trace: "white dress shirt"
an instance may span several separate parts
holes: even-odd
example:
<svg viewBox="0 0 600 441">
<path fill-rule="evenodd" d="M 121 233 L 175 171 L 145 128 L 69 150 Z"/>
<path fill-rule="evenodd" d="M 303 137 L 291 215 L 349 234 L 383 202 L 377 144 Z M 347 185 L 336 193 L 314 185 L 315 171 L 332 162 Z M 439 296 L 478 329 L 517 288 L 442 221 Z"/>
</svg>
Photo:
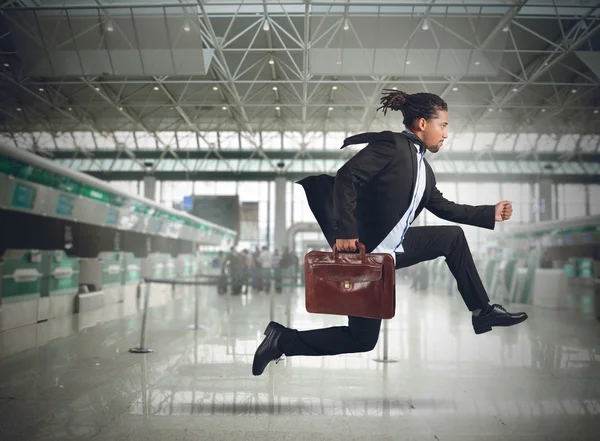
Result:
<svg viewBox="0 0 600 441">
<path fill-rule="evenodd" d="M 382 241 L 371 253 L 387 253 L 391 254 L 395 262 L 395 253 L 403 253 L 402 241 L 410 224 L 414 219 L 414 216 L 423 196 L 426 185 L 426 175 L 425 166 L 423 160 L 425 152 L 421 153 L 419 144 L 414 143 L 414 146 L 417 151 L 417 158 L 418 164 L 415 188 L 412 201 L 406 212 L 397 224 Z"/>
</svg>

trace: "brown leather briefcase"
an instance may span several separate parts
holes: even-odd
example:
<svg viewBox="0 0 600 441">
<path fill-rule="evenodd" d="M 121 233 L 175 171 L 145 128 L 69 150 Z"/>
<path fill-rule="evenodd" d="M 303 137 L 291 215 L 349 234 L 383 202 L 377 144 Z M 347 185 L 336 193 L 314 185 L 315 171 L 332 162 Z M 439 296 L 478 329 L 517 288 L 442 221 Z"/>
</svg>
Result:
<svg viewBox="0 0 600 441">
<path fill-rule="evenodd" d="M 339 253 L 335 246 L 332 252 L 310 251 L 305 257 L 306 310 L 312 313 L 320 313 L 382 319 L 389 319 L 395 316 L 395 268 L 394 261 L 391 255 L 383 253 L 377 253 L 367 254 L 363 243 L 358 243 L 360 254 L 350 253 Z"/>
</svg>

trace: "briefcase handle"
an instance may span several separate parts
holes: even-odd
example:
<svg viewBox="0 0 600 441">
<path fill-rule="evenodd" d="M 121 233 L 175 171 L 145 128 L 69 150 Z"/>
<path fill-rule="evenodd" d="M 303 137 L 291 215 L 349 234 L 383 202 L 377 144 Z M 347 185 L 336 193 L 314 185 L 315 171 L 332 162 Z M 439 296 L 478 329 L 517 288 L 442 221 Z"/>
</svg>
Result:
<svg viewBox="0 0 600 441">
<path fill-rule="evenodd" d="M 357 242 L 361 260 L 365 260 L 366 254 L 366 249 L 364 245 L 360 242 Z M 339 254 L 339 250 L 338 250 L 336 245 L 334 243 L 333 250 L 333 256 L 334 260 L 338 260 Z"/>
</svg>

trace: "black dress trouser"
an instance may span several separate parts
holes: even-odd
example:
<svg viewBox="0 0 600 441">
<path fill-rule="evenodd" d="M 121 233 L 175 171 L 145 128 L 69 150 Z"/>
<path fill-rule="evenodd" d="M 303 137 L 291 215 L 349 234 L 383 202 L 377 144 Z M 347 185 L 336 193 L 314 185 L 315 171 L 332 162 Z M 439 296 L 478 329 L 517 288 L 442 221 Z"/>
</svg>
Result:
<svg viewBox="0 0 600 441">
<path fill-rule="evenodd" d="M 407 230 L 403 243 L 404 253 L 396 254 L 396 269 L 407 267 L 442 256 L 446 257 L 446 262 L 457 283 L 458 289 L 469 311 L 483 308 L 489 303 L 489 299 L 478 274 L 462 228 L 458 226 L 426 226 L 424 227 L 412 227 Z M 357 317 L 348 317 L 348 326 L 340 326 L 306 331 L 286 330 L 281 336 L 278 343 L 279 349 L 287 356 L 303 355 L 318 356 L 371 351 L 375 346 L 379 336 L 381 320 Z"/>
</svg>

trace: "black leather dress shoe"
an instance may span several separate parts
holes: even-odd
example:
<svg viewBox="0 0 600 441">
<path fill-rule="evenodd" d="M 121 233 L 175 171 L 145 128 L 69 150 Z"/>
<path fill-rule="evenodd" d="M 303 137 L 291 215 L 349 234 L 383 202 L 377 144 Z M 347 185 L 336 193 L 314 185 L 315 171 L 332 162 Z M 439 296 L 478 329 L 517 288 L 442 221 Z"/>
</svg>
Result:
<svg viewBox="0 0 600 441">
<path fill-rule="evenodd" d="M 282 351 L 278 349 L 277 343 L 281 334 L 285 327 L 277 323 L 272 321 L 267 327 L 264 332 L 265 338 L 256 350 L 253 361 L 252 370 L 253 375 L 258 376 L 262 374 L 269 362 L 277 360 L 283 355 Z"/>
<path fill-rule="evenodd" d="M 528 318 L 527 314 L 523 312 L 515 313 L 509 313 L 500 305 L 495 304 L 490 306 L 492 310 L 483 315 L 472 316 L 472 322 L 475 333 L 480 334 L 488 332 L 492 330 L 492 327 L 506 327 L 518 324 L 524 321 Z"/>
</svg>

